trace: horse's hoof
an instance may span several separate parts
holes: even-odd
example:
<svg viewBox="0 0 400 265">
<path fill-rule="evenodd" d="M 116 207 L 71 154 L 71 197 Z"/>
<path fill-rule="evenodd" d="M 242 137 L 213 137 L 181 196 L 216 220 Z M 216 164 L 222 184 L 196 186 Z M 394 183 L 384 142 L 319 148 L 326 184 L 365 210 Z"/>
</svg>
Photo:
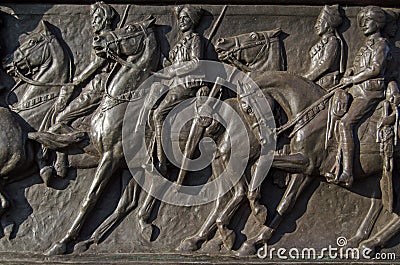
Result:
<svg viewBox="0 0 400 265">
<path fill-rule="evenodd" d="M 53 175 L 53 167 L 49 166 L 44 166 L 40 171 L 40 175 L 42 179 L 46 186 L 49 186 L 51 179 Z"/>
<path fill-rule="evenodd" d="M 367 258 L 369 257 L 370 259 L 374 258 L 374 257 L 376 253 L 376 248 L 377 246 L 373 241 L 369 240 L 365 240 L 360 243 L 358 248 L 360 253 L 361 253 L 362 257 Z"/>
<path fill-rule="evenodd" d="M 43 254 L 47 256 L 61 255 L 66 253 L 66 249 L 67 249 L 66 243 L 60 242 L 56 242 L 58 243 L 55 243 Z"/>
<path fill-rule="evenodd" d="M 151 240 L 151 238 L 153 230 L 151 225 L 146 223 L 147 224 L 142 224 L 141 222 L 140 226 L 141 230 L 141 234 L 144 239 L 148 242 L 152 241 Z"/>
<path fill-rule="evenodd" d="M 240 247 L 238 251 L 236 251 L 235 255 L 239 257 L 245 257 L 252 256 L 256 253 L 256 249 L 254 245 L 246 242 L 244 242 L 241 247 Z"/>
<path fill-rule="evenodd" d="M 222 235 L 222 241 L 224 246 L 227 250 L 231 250 L 232 249 L 235 242 L 236 236 L 234 232 L 235 231 L 229 230 L 225 232 L 224 231 L 224 235 Z"/>
<path fill-rule="evenodd" d="M 90 240 L 83 241 L 78 243 L 74 246 L 74 250 L 73 252 L 77 254 L 80 254 L 88 250 L 92 243 L 93 245 L 94 241 L 89 239 Z"/>
<path fill-rule="evenodd" d="M 198 248 L 197 244 L 199 241 L 199 240 L 193 237 L 189 237 L 182 241 L 178 247 L 174 250 L 181 252 L 192 252 L 197 250 Z"/>
<path fill-rule="evenodd" d="M 254 209 L 254 213 L 253 213 L 256 218 L 257 222 L 262 225 L 264 225 L 267 219 L 267 208 L 265 206 L 258 204 Z"/>
</svg>

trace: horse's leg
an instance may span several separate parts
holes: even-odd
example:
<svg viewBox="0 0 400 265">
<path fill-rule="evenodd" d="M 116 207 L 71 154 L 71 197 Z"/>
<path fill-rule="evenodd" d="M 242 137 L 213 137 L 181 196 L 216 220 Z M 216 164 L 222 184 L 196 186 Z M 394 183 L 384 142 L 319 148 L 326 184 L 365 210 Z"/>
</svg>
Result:
<svg viewBox="0 0 400 265">
<path fill-rule="evenodd" d="M 231 250 L 234 244 L 236 236 L 234 232 L 227 227 L 233 215 L 236 211 L 242 202 L 246 194 L 246 184 L 243 176 L 239 181 L 234 187 L 235 191 L 233 196 L 228 203 L 221 213 L 216 221 L 216 223 L 224 245 L 228 250 Z"/>
<path fill-rule="evenodd" d="M 356 233 L 352 238 L 348 240 L 348 242 L 346 246 L 348 248 L 352 248 L 357 247 L 360 243 L 362 241 L 368 238 L 377 219 L 383 207 L 381 199 L 371 198 L 371 204 L 366 216 L 365 216 L 358 229 Z"/>
<path fill-rule="evenodd" d="M 88 192 L 81 205 L 78 215 L 75 219 L 72 225 L 63 239 L 53 245 L 45 254 L 48 255 L 57 255 L 66 253 L 67 244 L 76 239 L 81 229 L 84 222 L 88 216 L 88 215 L 93 209 L 98 200 L 107 184 L 117 169 L 119 168 L 121 159 L 121 153 L 122 147 L 120 148 L 114 147 L 112 150 L 105 152 L 100 160 L 99 164 L 97 169 L 91 186 Z M 121 143 L 116 144 L 121 146 Z"/>
<path fill-rule="evenodd" d="M 265 177 L 269 169 L 269 163 L 265 162 L 271 158 L 265 154 L 261 154 L 256 164 L 256 168 L 255 168 L 253 176 L 251 178 L 249 186 L 247 195 L 253 215 L 255 216 L 257 221 L 262 225 L 264 224 L 267 218 L 267 209 L 264 205 L 260 204 L 259 199 L 261 198 L 260 189 L 261 184 Z"/>
<path fill-rule="evenodd" d="M 54 168 L 56 172 L 57 176 L 61 177 L 62 178 L 66 178 L 68 173 L 68 156 L 66 153 L 62 152 L 56 152 L 56 159 L 54 164 Z"/>
<path fill-rule="evenodd" d="M 94 243 L 98 244 L 111 229 L 117 224 L 130 212 L 137 206 L 137 200 L 139 188 L 135 178 L 131 177 L 129 171 L 124 170 L 122 178 L 123 178 L 129 174 L 130 179 L 123 192 L 116 209 L 95 231 L 91 237 L 87 240 L 78 243 L 74 248 L 74 252 L 81 253 L 85 251 Z M 141 170 L 136 170 L 133 174 L 143 174 Z"/>
<path fill-rule="evenodd" d="M 309 159 L 305 156 L 299 153 L 295 154 L 285 155 L 281 155 L 279 154 L 274 156 L 274 159 L 272 165 L 273 168 L 284 170 L 285 172 L 294 173 L 300 173 L 300 174 L 306 171 L 308 166 L 309 166 Z"/>
<path fill-rule="evenodd" d="M 272 220 L 269 225 L 264 227 L 258 235 L 247 240 L 241 247 L 238 251 L 236 255 L 242 256 L 253 255 L 256 251 L 256 245 L 264 243 L 268 241 L 282 220 L 284 215 L 293 208 L 294 205 L 302 190 L 311 182 L 311 178 L 303 174 L 293 174 L 286 190 L 280 202 L 277 207 L 276 212 Z"/>
<path fill-rule="evenodd" d="M 0 187 L 0 217 L 1 217 L 10 205 L 9 201 L 7 199 L 4 191 L 2 185 Z"/>
<path fill-rule="evenodd" d="M 220 207 L 222 203 L 222 196 L 218 196 L 215 202 L 213 209 L 210 213 L 205 221 L 201 227 L 196 234 L 185 239 L 184 239 L 176 249 L 178 251 L 193 251 L 198 249 L 198 244 L 206 240 L 216 227 L 216 221 L 219 215 Z M 219 176 L 225 169 L 226 155 L 220 155 L 215 158 L 212 162 L 212 180 Z M 222 187 L 218 186 L 219 191 L 222 191 Z"/>
<path fill-rule="evenodd" d="M 360 250 L 364 253 L 368 254 L 372 257 L 375 252 L 377 247 L 382 247 L 393 237 L 400 231 L 400 217 L 396 214 L 392 214 L 393 216 L 392 220 L 385 226 L 374 235 L 368 239 L 361 242 L 359 245 Z"/>
<path fill-rule="evenodd" d="M 151 223 L 150 225 L 148 220 L 149 220 L 155 204 L 156 200 L 157 199 L 153 197 L 150 192 L 146 195 L 145 202 L 144 200 L 143 204 L 138 213 L 138 221 L 141 231 L 142 236 L 148 241 L 152 240 L 151 239 L 152 231 Z"/>
</svg>

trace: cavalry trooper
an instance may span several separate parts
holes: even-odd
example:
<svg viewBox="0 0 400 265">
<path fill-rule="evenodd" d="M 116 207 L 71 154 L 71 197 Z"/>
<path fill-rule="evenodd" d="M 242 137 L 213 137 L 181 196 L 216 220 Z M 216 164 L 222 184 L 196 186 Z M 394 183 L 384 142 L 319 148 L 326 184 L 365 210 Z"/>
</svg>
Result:
<svg viewBox="0 0 400 265">
<path fill-rule="evenodd" d="M 341 25 L 343 20 L 339 10 L 339 6 L 335 5 L 331 6 L 325 5 L 318 17 L 314 29 L 315 33 L 320 36 L 320 40 L 312 47 L 310 51 L 311 63 L 308 71 L 303 76 L 308 79 L 315 82 L 326 90 L 338 84 L 340 79 L 340 75 L 344 72 L 343 69 L 344 65 L 343 60 L 343 42 L 338 33 L 337 29 Z"/>
<path fill-rule="evenodd" d="M 61 101 L 60 113 L 57 114 L 56 119 L 56 124 L 49 131 L 56 131 L 61 127 L 65 129 L 69 132 L 73 129 L 68 126 L 73 121 L 78 118 L 92 113 L 98 106 L 103 95 L 104 83 L 111 68 L 111 63 L 109 60 L 96 55 L 94 50 L 93 52 L 90 64 L 77 76 L 73 80 L 74 85 L 79 85 L 92 78 L 91 82 L 83 89 L 79 96 L 73 100 L 66 106 L 72 92 L 61 95 L 60 94 L 59 101 Z M 92 30 L 95 35 L 100 35 L 106 32 L 112 31 L 112 24 L 117 12 L 109 5 L 102 2 L 97 2 L 91 6 L 92 24 Z"/>
<path fill-rule="evenodd" d="M 166 165 L 167 161 L 162 145 L 162 138 L 161 140 L 163 122 L 170 111 L 180 103 L 190 98 L 195 96 L 199 88 L 203 86 L 203 81 L 201 79 L 192 80 L 192 78 L 186 75 L 197 69 L 199 62 L 203 57 L 205 48 L 203 39 L 199 34 L 194 31 L 202 16 L 203 10 L 197 7 L 187 6 L 180 6 L 175 9 L 177 17 L 179 29 L 182 36 L 171 50 L 169 54 L 169 58 L 164 60 L 164 67 L 169 66 L 164 78 L 173 80 L 169 85 L 169 89 L 165 97 L 154 112 L 153 118 L 155 125 L 157 152 L 159 163 L 158 168 L 161 174 L 165 174 L 167 169 Z M 179 78 L 185 81 L 181 83 L 174 82 Z"/>
<path fill-rule="evenodd" d="M 93 52 L 90 64 L 77 76 L 72 80 L 75 86 L 82 84 L 93 78 L 77 97 L 67 104 L 74 90 L 68 89 L 62 90 L 56 104 L 56 114 L 55 123 L 49 128 L 49 132 L 66 136 L 71 133 L 76 132 L 70 125 L 76 119 L 90 114 L 98 107 L 102 98 L 104 85 L 111 68 L 111 64 L 110 60 L 98 56 Z M 109 5 L 102 2 L 97 2 L 91 6 L 92 24 L 92 30 L 95 35 L 99 35 L 112 30 L 112 24 L 117 12 Z M 67 156 L 62 153 L 57 153 L 57 159 L 55 164 L 55 168 L 59 176 L 63 177 L 67 174 L 66 170 L 67 166 Z"/>
<path fill-rule="evenodd" d="M 359 13 L 357 17 L 359 27 L 365 36 L 365 41 L 356 55 L 354 60 L 353 67 L 347 70 L 344 77 L 340 83 L 343 87 L 351 86 L 348 91 L 352 97 L 352 101 L 350 107 L 341 119 L 339 125 L 340 145 L 339 152 L 342 151 L 342 171 L 333 181 L 339 184 L 349 187 L 353 184 L 354 140 L 354 129 L 365 116 L 376 108 L 379 103 L 385 97 L 385 76 L 386 66 L 389 49 L 387 40 L 381 36 L 381 31 L 385 24 L 385 12 L 379 7 L 373 6 L 369 6 L 362 9 Z M 331 177 L 327 175 L 328 181 L 332 181 Z"/>
</svg>

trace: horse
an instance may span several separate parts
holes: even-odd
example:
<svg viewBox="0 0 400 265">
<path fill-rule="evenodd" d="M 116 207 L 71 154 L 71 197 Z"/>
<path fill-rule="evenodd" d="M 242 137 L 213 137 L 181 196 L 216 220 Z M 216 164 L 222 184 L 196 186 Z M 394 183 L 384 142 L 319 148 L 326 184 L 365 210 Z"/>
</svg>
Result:
<svg viewBox="0 0 400 265">
<path fill-rule="evenodd" d="M 283 72 L 279 73 L 266 73 L 254 80 L 268 96 L 274 99 L 287 115 L 289 122 L 292 121 L 310 105 L 310 100 L 319 103 L 306 113 L 305 118 L 300 120 L 294 128 L 291 134 L 290 145 L 291 155 L 275 155 L 271 167 L 291 173 L 290 181 L 282 198 L 276 209 L 276 213 L 268 225 L 263 227 L 258 235 L 247 240 L 237 251 L 237 255 L 242 256 L 254 254 L 257 246 L 268 241 L 276 230 L 282 220 L 293 208 L 297 199 L 312 181 L 331 169 L 335 163 L 337 147 L 332 150 L 325 148 L 325 137 L 327 129 L 328 107 L 328 100 L 320 100 L 327 93 L 321 87 L 299 76 Z M 381 192 L 379 181 L 382 175 L 382 167 L 383 161 L 379 151 L 379 145 L 376 141 L 376 133 L 377 123 L 382 114 L 381 109 L 377 109 L 364 123 L 360 125 L 357 131 L 359 141 L 356 153 L 361 156 L 355 158 L 354 176 L 356 181 L 371 177 L 376 185 L 362 186 L 363 195 L 371 198 L 371 208 L 365 217 L 354 237 L 350 240 L 349 247 L 353 245 L 363 248 L 367 247 L 372 250 L 377 246 L 383 245 L 393 234 L 399 230 L 399 216 L 393 212 L 393 218 L 389 223 L 395 227 L 386 226 L 373 237 L 367 239 L 371 232 L 375 221 L 382 212 L 382 199 L 376 198 Z M 399 161 L 398 148 L 394 160 Z M 348 189 L 355 192 L 357 188 L 356 185 Z"/>
<path fill-rule="evenodd" d="M 122 143 L 122 131 L 124 114 L 131 97 L 138 85 L 146 79 L 157 68 L 160 55 L 159 49 L 154 28 L 155 18 L 150 17 L 143 21 L 127 25 L 122 28 L 96 36 L 93 40 L 93 48 L 99 56 L 106 56 L 113 59 L 118 63 L 111 72 L 106 87 L 106 92 L 98 108 L 93 115 L 91 124 L 90 137 L 91 142 L 100 154 L 100 159 L 91 185 L 82 203 L 78 213 L 73 223 L 63 238 L 54 244 L 46 251 L 46 255 L 64 254 L 67 249 L 67 244 L 72 243 L 78 236 L 83 224 L 99 199 L 108 183 L 122 168 L 126 167 Z M 133 177 L 125 189 L 120 202 L 113 215 L 108 218 L 96 231 L 95 235 L 101 235 L 121 218 L 121 213 L 125 214 L 136 205 L 134 198 L 130 196 L 137 186 Z M 137 166 L 141 174 L 141 162 Z"/>
<path fill-rule="evenodd" d="M 0 165 L 1 184 L 0 205 L 0 216 L 4 213 L 9 204 L 3 192 L 6 184 L 28 177 L 35 173 L 37 169 L 41 169 L 43 165 L 39 156 L 39 164 L 37 160 L 39 145 L 35 142 L 28 139 L 28 132 L 39 129 L 50 117 L 54 111 L 54 105 L 61 88 L 70 80 L 71 62 L 69 56 L 56 37 L 50 30 L 46 22 L 41 21 L 35 30 L 28 34 L 15 52 L 4 59 L 3 66 L 9 73 L 13 73 L 20 79 L 11 91 L 16 94 L 18 102 L 8 108 L 0 107 L 1 124 L 0 143 L 1 148 Z"/>
<path fill-rule="evenodd" d="M 218 55 L 218 59 L 231 65 L 236 67 L 242 71 L 248 73 L 252 76 L 269 71 L 273 71 L 286 70 L 284 54 L 283 35 L 282 30 L 278 28 L 273 30 L 247 33 L 241 34 L 236 36 L 220 38 L 215 42 L 215 48 Z"/>
<path fill-rule="evenodd" d="M 217 40 L 215 46 L 219 60 L 230 63 L 246 73 L 255 74 L 257 69 L 260 73 L 263 71 L 275 71 L 284 70 L 285 66 L 283 53 L 282 32 L 279 28 L 274 30 L 248 33 L 226 38 L 221 38 Z M 212 231 L 218 216 L 218 209 L 221 204 L 221 200 L 217 200 L 215 208 L 208 218 L 204 225 L 196 235 L 185 240 L 182 243 L 178 248 L 180 250 L 195 250 L 198 242 L 205 240 Z M 151 226 L 146 222 L 149 218 L 156 199 L 149 194 L 146 198 L 138 214 L 139 222 L 142 233 L 146 238 L 150 239 L 151 231 Z M 243 193 L 246 189 L 245 183 L 240 183 L 234 188 L 237 189 L 227 209 L 231 207 L 236 207 L 243 199 Z M 265 220 L 266 211 L 256 200 L 251 199 L 252 209 L 258 220 Z M 211 176 L 216 176 L 223 171 L 222 159 L 228 160 L 227 153 L 219 156 L 212 164 L 212 168 L 214 172 Z M 228 222 L 235 211 L 233 209 L 231 213 L 222 215 L 223 224 Z M 227 248 L 231 249 L 232 235 L 231 238 L 226 240 L 227 244 Z M 222 142 L 220 142 L 222 148 L 227 152 L 231 149 L 226 146 L 222 146 Z M 235 102 L 233 109 L 239 110 Z M 220 135 L 211 137 L 223 137 L 224 133 Z M 197 142 L 188 144 L 197 146 Z M 182 169 L 178 177 L 179 180 L 182 173 Z M 199 139 L 200 135 L 193 137 Z M 223 229 L 224 225 L 221 225 L 221 232 Z M 255 61 L 250 59 L 256 57 Z M 189 153 L 188 156 L 194 155 Z M 194 150 L 195 147 L 189 149 Z"/>
</svg>

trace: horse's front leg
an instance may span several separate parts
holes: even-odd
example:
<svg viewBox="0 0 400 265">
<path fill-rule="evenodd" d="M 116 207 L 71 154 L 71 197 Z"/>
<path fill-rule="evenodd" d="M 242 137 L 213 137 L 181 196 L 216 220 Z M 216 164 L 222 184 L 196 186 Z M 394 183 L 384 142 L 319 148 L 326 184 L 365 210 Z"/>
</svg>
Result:
<svg viewBox="0 0 400 265">
<path fill-rule="evenodd" d="M 373 258 L 377 247 L 384 247 L 386 243 L 396 235 L 399 233 L 400 229 L 400 216 L 394 213 L 391 215 L 393 216 L 391 220 L 381 229 L 375 234 L 368 239 L 363 241 L 359 244 L 360 252 L 368 255 L 372 258 Z"/>
<path fill-rule="evenodd" d="M 222 203 L 223 199 L 223 194 L 219 194 L 219 195 L 215 201 L 214 207 L 201 227 L 194 235 L 184 239 L 176 249 L 178 251 L 194 251 L 199 248 L 198 244 L 207 240 L 211 233 L 215 230 L 216 226 L 216 221 L 220 214 L 220 207 Z M 225 161 L 227 161 L 227 153 L 221 154 L 220 151 L 217 151 L 217 156 L 212 162 L 212 174 L 211 181 L 220 176 L 225 169 Z M 222 182 L 217 182 L 221 185 L 218 185 L 218 191 L 223 192 Z"/>
<path fill-rule="evenodd" d="M 311 177 L 307 176 L 303 174 L 293 174 L 286 190 L 280 202 L 277 207 L 276 212 L 268 226 L 265 226 L 258 235 L 247 240 L 240 248 L 237 253 L 238 256 L 246 256 L 255 254 L 257 245 L 265 243 L 271 238 L 273 234 L 276 230 L 286 214 L 293 208 L 299 196 L 312 180 Z"/>
<path fill-rule="evenodd" d="M 231 219 L 233 215 L 237 210 L 243 201 L 246 194 L 246 185 L 245 180 L 243 175 L 242 177 L 234 187 L 235 191 L 233 196 L 228 203 L 219 216 L 216 222 L 217 224 L 218 230 L 222 238 L 223 243 L 225 247 L 229 250 L 231 250 L 234 244 L 236 236 L 234 231 L 227 228 Z"/>
<path fill-rule="evenodd" d="M 119 163 L 123 160 L 119 157 L 121 156 L 122 145 L 121 148 L 114 147 L 113 149 L 105 152 L 101 158 L 94 177 L 92 184 L 81 205 L 78 215 L 75 219 L 72 225 L 68 231 L 64 238 L 54 244 L 45 254 L 48 255 L 55 255 L 64 254 L 67 249 L 67 244 L 71 242 L 76 239 L 81 229 L 83 224 L 99 199 L 104 189 L 115 172 L 119 167 L 121 163 Z M 121 143 L 116 144 L 121 146 Z"/>
<path fill-rule="evenodd" d="M 116 209 L 95 231 L 91 237 L 87 240 L 78 243 L 74 248 L 74 252 L 81 253 L 87 250 L 93 243 L 97 244 L 104 239 L 104 237 L 109 231 L 132 211 L 137 205 L 138 195 L 139 191 L 139 187 L 135 179 L 130 176 L 130 172 L 124 169 L 122 178 L 126 177 L 130 178 L 128 183 L 124 189 L 123 193 L 120 199 Z M 143 172 L 140 168 L 139 170 L 134 170 L 132 174 L 143 174 Z"/>
<path fill-rule="evenodd" d="M 367 213 L 360 225 L 355 235 L 350 239 L 348 241 L 345 247 L 348 248 L 353 248 L 357 247 L 361 243 L 360 242 L 368 238 L 371 233 L 373 227 L 381 212 L 383 207 L 381 199 L 371 198 L 371 203 L 370 208 Z"/>
</svg>

